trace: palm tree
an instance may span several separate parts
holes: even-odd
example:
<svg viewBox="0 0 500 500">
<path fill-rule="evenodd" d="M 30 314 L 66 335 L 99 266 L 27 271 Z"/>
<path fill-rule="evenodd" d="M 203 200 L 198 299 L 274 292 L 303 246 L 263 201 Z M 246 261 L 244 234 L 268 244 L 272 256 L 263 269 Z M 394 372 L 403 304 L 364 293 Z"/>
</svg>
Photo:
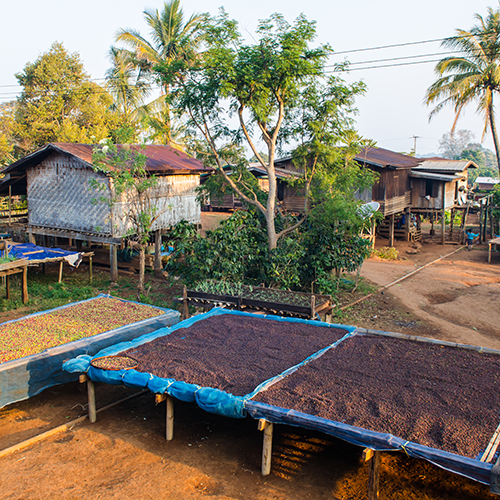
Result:
<svg viewBox="0 0 500 500">
<path fill-rule="evenodd" d="M 106 87 L 113 96 L 116 109 L 120 111 L 128 119 L 135 120 L 139 109 L 144 103 L 145 98 L 150 94 L 150 87 L 144 79 L 144 76 L 133 53 L 123 48 L 111 47 L 109 54 L 112 63 L 112 67 L 106 72 Z"/>
<path fill-rule="evenodd" d="M 153 10 L 145 10 L 144 14 L 146 21 L 150 28 L 151 42 L 142 36 L 135 30 L 120 30 L 116 39 L 126 44 L 134 51 L 137 64 L 141 64 L 144 71 L 157 81 L 162 81 L 161 75 L 167 70 L 175 71 L 175 64 L 184 63 L 192 59 L 201 40 L 200 24 L 203 18 L 200 14 L 193 14 L 185 23 L 183 11 L 178 0 L 172 0 L 164 3 L 163 11 Z M 162 83 L 163 93 L 159 100 L 163 110 L 161 114 L 164 116 L 166 135 L 166 142 L 172 141 L 170 109 L 167 98 L 169 91 L 168 84 Z M 158 109 L 158 103 L 154 103 L 149 109 Z"/>
<path fill-rule="evenodd" d="M 451 130 L 453 134 L 458 119 L 464 107 L 477 100 L 477 109 L 485 118 L 483 138 L 489 126 L 492 132 L 496 153 L 498 165 L 500 169 L 500 151 L 494 113 L 493 96 L 500 91 L 500 9 L 495 11 L 490 6 L 486 19 L 476 13 L 475 18 L 478 22 L 470 31 L 458 29 L 456 35 L 443 41 L 441 45 L 451 50 L 462 52 L 463 56 L 450 56 L 443 59 L 436 65 L 435 71 L 440 77 L 428 88 L 425 100 L 426 104 L 438 103 L 431 113 L 430 118 L 448 104 L 453 105 L 456 116 Z"/>
</svg>

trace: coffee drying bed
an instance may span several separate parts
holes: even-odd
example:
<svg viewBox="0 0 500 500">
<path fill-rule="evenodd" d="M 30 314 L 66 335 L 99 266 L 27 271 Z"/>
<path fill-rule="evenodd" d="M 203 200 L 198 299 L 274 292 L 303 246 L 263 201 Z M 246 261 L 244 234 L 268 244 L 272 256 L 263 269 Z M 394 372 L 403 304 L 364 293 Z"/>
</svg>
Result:
<svg viewBox="0 0 500 500">
<path fill-rule="evenodd" d="M 64 369 L 74 372 L 87 372 L 88 380 L 146 388 L 157 395 L 157 401 L 167 399 L 167 439 L 172 437 L 173 414 L 172 397 L 197 404 L 206 411 L 237 418 L 248 414 L 259 421 L 259 428 L 264 431 L 263 473 L 269 473 L 273 422 L 319 430 L 375 452 L 398 450 L 486 484 L 490 484 L 493 492 L 498 477 L 496 460 L 500 431 L 500 351 L 479 348 L 384 332 L 377 332 L 319 322 L 215 309 L 209 313 L 193 317 L 176 325 L 103 350 L 94 357 L 122 355 L 134 360 L 134 369 L 105 370 L 91 366 L 91 356 L 79 357 L 66 363 Z"/>
</svg>

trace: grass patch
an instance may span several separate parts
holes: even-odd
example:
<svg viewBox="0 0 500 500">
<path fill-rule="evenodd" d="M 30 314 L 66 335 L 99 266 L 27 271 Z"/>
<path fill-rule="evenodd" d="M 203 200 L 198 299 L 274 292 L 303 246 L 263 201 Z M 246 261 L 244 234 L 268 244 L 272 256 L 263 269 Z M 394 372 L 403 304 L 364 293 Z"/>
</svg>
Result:
<svg viewBox="0 0 500 500">
<path fill-rule="evenodd" d="M 386 260 L 397 260 L 399 255 L 399 251 L 396 248 L 392 247 L 383 247 L 379 249 L 373 249 L 371 252 L 371 256 L 375 256 Z"/>
<path fill-rule="evenodd" d="M 93 297 L 101 293 L 108 294 L 128 300 L 137 301 L 137 276 L 120 276 L 116 284 L 111 284 L 109 271 L 94 269 L 92 285 L 89 283 L 88 270 L 84 268 L 65 271 L 62 283 L 57 283 L 58 266 L 52 267 L 47 266 L 47 275 L 37 268 L 31 268 L 28 272 L 28 284 L 29 302 L 25 306 L 22 302 L 21 293 L 21 280 L 20 275 L 10 276 L 10 285 L 11 299 L 7 300 L 3 291 L 0 286 L 0 313 L 15 312 L 17 316 L 30 314 L 35 312 L 47 310 Z M 177 304 L 173 302 L 173 298 L 179 296 L 178 287 L 172 288 L 163 280 L 156 280 L 152 274 L 146 274 L 145 293 L 141 296 L 140 301 L 146 304 L 171 309 L 177 309 Z"/>
</svg>

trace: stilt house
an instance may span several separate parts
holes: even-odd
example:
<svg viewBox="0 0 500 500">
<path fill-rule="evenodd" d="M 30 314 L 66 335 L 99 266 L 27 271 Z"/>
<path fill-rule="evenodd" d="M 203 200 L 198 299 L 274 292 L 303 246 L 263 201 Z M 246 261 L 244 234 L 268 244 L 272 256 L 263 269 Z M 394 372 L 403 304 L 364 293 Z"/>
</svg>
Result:
<svg viewBox="0 0 500 500">
<path fill-rule="evenodd" d="M 3 170 L 4 177 L 0 180 L 0 195 L 27 195 L 28 205 L 28 222 L 27 231 L 32 235 L 52 236 L 104 243 L 119 243 L 131 228 L 127 215 L 133 194 L 125 193 L 120 199 L 110 204 L 96 200 L 112 190 L 112 180 L 104 174 L 94 171 L 92 164 L 93 146 L 85 144 L 51 143 L 12 164 Z M 196 200 L 196 188 L 199 184 L 200 174 L 209 170 L 199 161 L 171 147 L 162 145 L 150 145 L 144 147 L 143 151 L 147 157 L 146 172 L 158 176 L 158 183 L 150 194 L 160 214 L 151 230 L 159 230 L 169 227 L 183 219 L 195 223 L 200 222 L 200 207 Z M 90 185 L 90 179 L 96 179 L 105 186 L 105 192 L 96 192 Z M 130 146 L 136 149 L 143 149 L 138 146 Z"/>
</svg>

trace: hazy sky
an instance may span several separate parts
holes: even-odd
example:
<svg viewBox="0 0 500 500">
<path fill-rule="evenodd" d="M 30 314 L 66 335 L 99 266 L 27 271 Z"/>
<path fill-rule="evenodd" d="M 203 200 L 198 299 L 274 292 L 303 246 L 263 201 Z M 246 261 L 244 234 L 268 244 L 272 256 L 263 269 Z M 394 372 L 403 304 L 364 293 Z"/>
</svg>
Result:
<svg viewBox="0 0 500 500">
<path fill-rule="evenodd" d="M 470 29 L 474 23 L 474 13 L 486 16 L 488 6 L 499 7 L 496 0 L 353 0 L 349 1 L 327 0 L 255 0 L 251 1 L 233 0 L 182 0 L 185 14 L 208 12 L 215 14 L 222 5 L 233 19 L 239 22 L 241 31 L 249 37 L 254 33 L 257 22 L 275 12 L 281 12 L 290 23 L 302 12 L 311 20 L 317 20 L 318 43 L 329 43 L 336 52 L 440 39 L 454 34 L 456 28 Z M 19 90 L 14 74 L 21 71 L 27 62 L 32 62 L 41 54 L 48 51 L 54 41 L 62 42 L 68 51 L 79 53 L 87 71 L 94 79 L 103 78 L 109 64 L 107 53 L 114 40 L 117 29 L 134 28 L 147 36 L 147 28 L 143 20 L 143 10 L 148 9 L 162 9 L 163 0 L 43 0 L 17 0 L 2 4 L 0 38 L 0 102 L 13 99 Z M 343 75 L 347 81 L 363 80 L 368 88 L 366 96 L 358 99 L 357 127 L 363 136 L 375 140 L 379 146 L 396 151 L 409 152 L 417 135 L 417 154 L 423 155 L 438 151 L 438 141 L 451 127 L 454 118 L 451 109 L 443 111 L 428 123 L 429 108 L 422 103 L 426 89 L 435 80 L 434 69 L 435 63 L 405 64 L 417 61 L 438 61 L 443 51 L 438 41 L 376 50 L 354 52 L 332 56 L 331 63 L 347 59 L 352 63 L 350 75 Z M 459 121 L 458 128 L 471 130 L 479 142 L 482 134 L 483 121 L 476 115 L 475 107 L 471 106 Z M 488 134 L 484 146 L 492 149 L 492 142 Z M 409 56 L 422 56 L 415 59 L 395 59 Z M 381 65 L 390 67 L 374 69 L 367 68 Z M 383 62 L 371 61 L 391 59 Z"/>
</svg>

